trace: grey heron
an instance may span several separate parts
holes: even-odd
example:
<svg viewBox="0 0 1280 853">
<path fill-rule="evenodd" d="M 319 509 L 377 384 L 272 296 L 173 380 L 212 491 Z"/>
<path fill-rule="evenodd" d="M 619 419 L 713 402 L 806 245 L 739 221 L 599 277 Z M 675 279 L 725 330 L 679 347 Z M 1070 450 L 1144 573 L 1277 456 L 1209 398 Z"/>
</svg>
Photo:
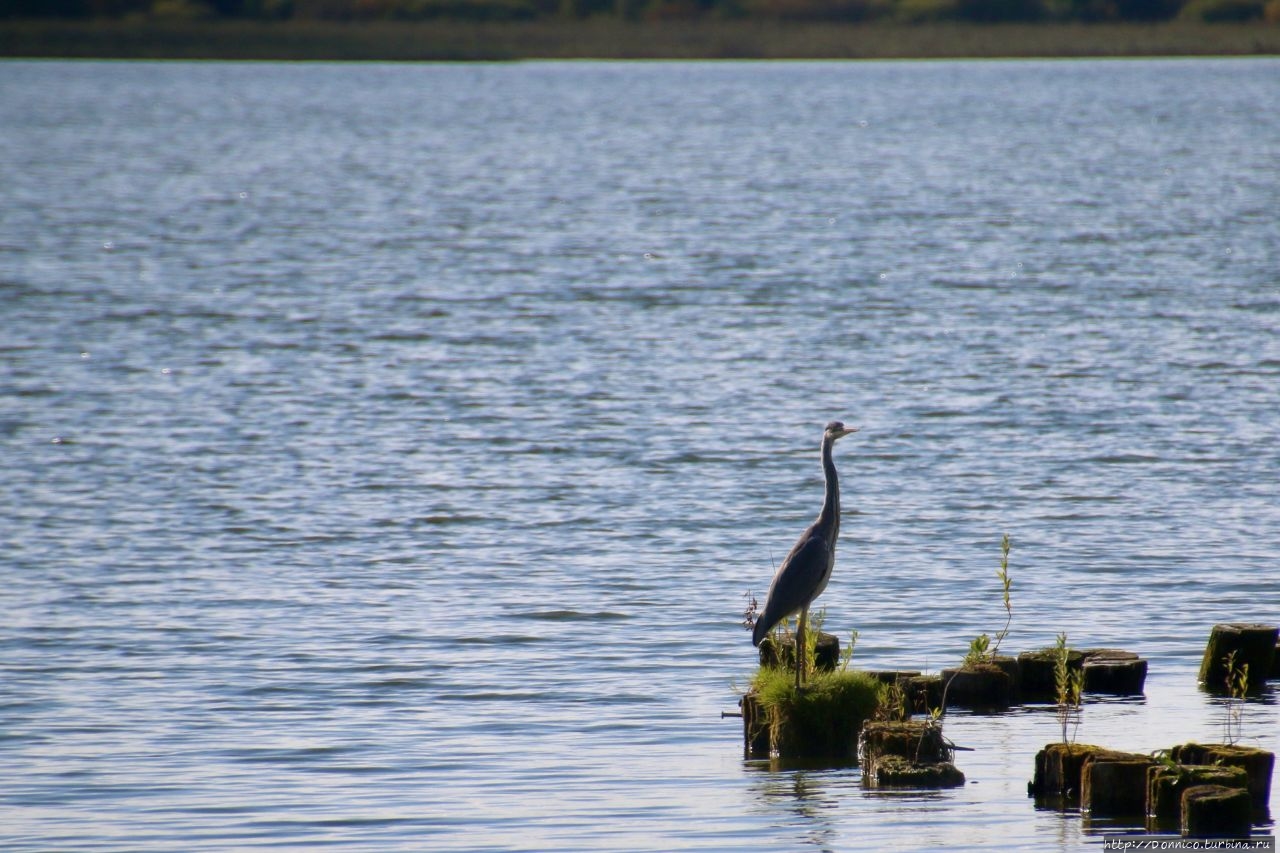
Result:
<svg viewBox="0 0 1280 853">
<path fill-rule="evenodd" d="M 796 687 L 803 682 L 805 661 L 805 629 L 810 605 L 826 588 L 833 570 L 840 520 L 839 483 L 832 456 L 835 441 L 858 430 L 833 420 L 825 426 L 821 446 L 821 459 L 825 477 L 825 496 L 819 516 L 801 535 L 778 569 L 772 580 L 763 611 L 755 623 L 753 633 L 753 644 L 757 647 L 774 626 L 795 612 L 800 613 L 796 637 Z"/>
</svg>

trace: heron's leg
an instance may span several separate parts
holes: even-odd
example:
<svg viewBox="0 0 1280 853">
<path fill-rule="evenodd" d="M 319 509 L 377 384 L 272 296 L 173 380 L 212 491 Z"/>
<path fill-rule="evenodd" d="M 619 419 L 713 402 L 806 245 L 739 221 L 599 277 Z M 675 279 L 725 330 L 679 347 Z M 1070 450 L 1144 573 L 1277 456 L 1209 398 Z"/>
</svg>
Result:
<svg viewBox="0 0 1280 853">
<path fill-rule="evenodd" d="M 804 680 L 804 671 L 807 661 L 807 655 L 806 630 L 808 618 L 808 604 L 801 607 L 796 635 L 796 686 L 798 690 Z"/>
</svg>

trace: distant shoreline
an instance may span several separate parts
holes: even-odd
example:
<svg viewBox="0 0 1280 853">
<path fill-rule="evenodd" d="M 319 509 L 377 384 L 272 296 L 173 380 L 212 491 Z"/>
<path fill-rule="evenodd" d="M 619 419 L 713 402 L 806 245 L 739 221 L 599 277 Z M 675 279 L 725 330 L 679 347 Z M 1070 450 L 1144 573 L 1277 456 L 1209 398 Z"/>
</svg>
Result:
<svg viewBox="0 0 1280 853">
<path fill-rule="evenodd" d="M 0 20 L 0 58 L 186 59 L 317 61 L 498 61 L 552 59 L 828 59 L 1037 58 L 1179 56 L 1280 56 L 1280 25 L 1264 23 L 1061 24 L 784 24 L 755 21 L 681 21 L 636 24 L 610 20 L 473 23 L 454 21 L 342 23 L 325 22 Z"/>
</svg>

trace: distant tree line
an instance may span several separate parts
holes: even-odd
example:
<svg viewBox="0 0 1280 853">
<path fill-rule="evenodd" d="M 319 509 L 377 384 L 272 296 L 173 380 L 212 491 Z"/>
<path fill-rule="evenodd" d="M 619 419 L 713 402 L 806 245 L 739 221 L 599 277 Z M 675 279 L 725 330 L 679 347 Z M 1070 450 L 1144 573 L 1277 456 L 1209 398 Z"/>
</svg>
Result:
<svg viewBox="0 0 1280 853">
<path fill-rule="evenodd" d="M 449 19 L 486 21 L 613 17 L 631 20 L 684 20 L 704 18 L 771 20 L 794 22 L 876 22 L 918 23 L 947 20 L 980 23 L 1054 21 L 1095 22 L 1119 21 L 1156 22 L 1179 18 L 1206 22 L 1262 20 L 1280 24 L 1280 0 L 0 0 L 0 18 L 62 17 L 73 18 L 321 20 L 340 21 Z"/>
</svg>

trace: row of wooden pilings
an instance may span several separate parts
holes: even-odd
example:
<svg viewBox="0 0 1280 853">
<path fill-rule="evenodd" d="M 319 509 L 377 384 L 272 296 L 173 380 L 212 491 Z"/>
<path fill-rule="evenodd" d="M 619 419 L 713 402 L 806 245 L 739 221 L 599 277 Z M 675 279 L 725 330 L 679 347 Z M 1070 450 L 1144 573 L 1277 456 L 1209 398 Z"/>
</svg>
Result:
<svg viewBox="0 0 1280 853">
<path fill-rule="evenodd" d="M 771 733 L 779 731 L 756 696 L 749 692 L 741 700 L 745 749 L 747 758 L 796 757 L 862 761 L 864 783 L 872 786 L 945 787 L 965 784 L 964 774 L 953 764 L 954 748 L 943 735 L 936 711 L 947 707 L 995 712 L 1020 703 L 1054 703 L 1058 700 L 1055 675 L 1056 649 L 1000 657 L 926 676 L 917 671 L 872 671 L 865 674 L 897 689 L 891 694 L 902 699 L 903 709 L 887 716 L 924 717 L 899 721 L 847 720 L 831 729 L 830 738 L 791 738 L 787 744 L 773 743 Z M 1268 751 L 1230 744 L 1180 744 L 1153 756 L 1081 744 L 1051 743 L 1037 754 L 1029 794 L 1098 817 L 1142 815 L 1153 832 L 1178 828 L 1186 835 L 1247 837 L 1254 823 L 1266 821 L 1275 756 Z M 1267 679 L 1280 678 L 1280 628 L 1268 625 L 1223 624 L 1213 627 L 1202 661 L 1200 683 L 1208 693 L 1232 693 L 1230 675 L 1247 667 L 1249 691 L 1256 693 Z M 1086 694 L 1142 695 L 1148 662 L 1132 652 L 1113 649 L 1068 650 L 1067 671 L 1078 673 Z M 825 633 L 819 638 L 818 667 L 833 669 L 840 655 L 837 638 Z M 778 649 L 765 642 L 760 650 L 762 666 L 789 665 L 786 645 Z"/>
<path fill-rule="evenodd" d="M 1255 824 L 1269 822 L 1268 810 L 1275 757 L 1271 751 L 1232 743 L 1216 744 L 1185 743 L 1151 754 L 1130 753 L 1090 745 L 1059 743 L 1048 745 L 1036 754 L 1034 779 L 1028 784 L 1028 793 L 1041 803 L 1054 802 L 1066 806 L 1075 805 L 1092 818 L 1142 817 L 1149 832 L 1179 831 L 1185 837 L 1247 838 Z M 1215 624 L 1206 645 L 1199 672 L 1200 686 L 1209 693 L 1228 695 L 1238 703 L 1259 692 L 1267 680 L 1280 678 L 1280 628 L 1269 624 Z"/>
<path fill-rule="evenodd" d="M 1188 743 L 1174 746 L 1159 757 L 1150 754 L 1128 753 L 1085 744 L 1053 743 L 1036 753 L 1035 772 L 1027 790 L 1041 805 L 1077 806 L 1092 818 L 1138 817 L 1153 833 L 1175 829 L 1191 837 L 1248 837 L 1254 822 L 1267 822 L 1274 753 L 1260 749 L 1236 745 Z"/>
</svg>

